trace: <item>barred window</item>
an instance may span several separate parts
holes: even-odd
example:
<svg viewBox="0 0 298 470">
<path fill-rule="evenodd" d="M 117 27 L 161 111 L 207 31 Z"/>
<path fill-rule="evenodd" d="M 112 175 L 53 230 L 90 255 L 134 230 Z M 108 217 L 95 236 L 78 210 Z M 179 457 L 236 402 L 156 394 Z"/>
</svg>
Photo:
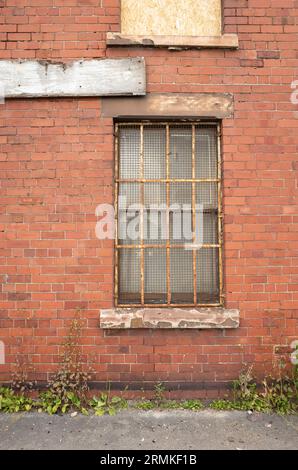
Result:
<svg viewBox="0 0 298 470">
<path fill-rule="evenodd" d="M 116 163 L 115 174 L 116 199 L 115 203 L 117 223 L 115 273 L 115 302 L 117 306 L 222 306 L 222 250 L 221 227 L 221 168 L 219 127 L 218 123 L 198 122 L 176 123 L 141 122 L 116 124 Z"/>
</svg>

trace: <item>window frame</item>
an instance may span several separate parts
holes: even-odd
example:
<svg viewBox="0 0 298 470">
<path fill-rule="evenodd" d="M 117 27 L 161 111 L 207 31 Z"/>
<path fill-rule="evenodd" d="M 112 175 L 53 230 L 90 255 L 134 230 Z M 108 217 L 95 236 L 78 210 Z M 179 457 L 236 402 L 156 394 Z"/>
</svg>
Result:
<svg viewBox="0 0 298 470">
<path fill-rule="evenodd" d="M 138 120 L 120 121 L 114 123 L 114 151 L 115 155 L 114 178 L 115 241 L 114 260 L 114 305 L 118 308 L 183 308 L 224 307 L 223 276 L 223 217 L 222 194 L 222 167 L 221 122 L 207 119 L 180 119 L 171 120 Z M 217 212 L 218 244 L 203 244 L 201 248 L 218 248 L 218 277 L 219 301 L 215 303 L 199 303 L 197 297 L 197 250 L 192 250 L 193 256 L 193 287 L 194 303 L 171 303 L 170 274 L 170 260 L 171 250 L 178 246 L 170 243 L 169 239 L 163 243 L 162 247 L 166 249 L 167 303 L 146 303 L 144 298 L 145 294 L 144 283 L 144 254 L 146 248 L 158 248 L 162 245 L 146 244 L 142 236 L 139 244 L 123 245 L 119 244 L 118 238 L 119 226 L 118 199 L 120 184 L 129 182 L 133 183 L 140 183 L 143 188 L 146 182 L 166 183 L 166 191 L 167 205 L 169 206 L 170 184 L 187 182 L 191 184 L 192 190 L 192 216 L 193 226 L 195 226 L 196 214 L 194 208 L 196 201 L 196 184 L 207 182 L 217 183 Z M 140 269 L 141 273 L 141 303 L 119 303 L 119 252 L 123 249 L 139 249 L 141 253 Z M 165 126 L 166 134 L 166 178 L 152 178 L 147 179 L 143 178 L 144 136 L 144 127 L 149 126 L 156 126 L 159 125 Z M 191 125 L 192 133 L 192 178 L 170 178 L 170 126 L 182 126 Z M 217 178 L 195 178 L 196 156 L 195 137 L 196 127 L 201 124 L 216 127 L 217 139 Z M 120 162 L 119 128 L 130 126 L 140 126 L 140 161 L 142 169 L 141 178 L 125 178 L 121 179 L 119 174 Z M 142 213 L 141 218 L 141 232 L 142 234 L 144 218 Z M 141 191 L 141 204 L 143 199 L 144 191 Z"/>
</svg>

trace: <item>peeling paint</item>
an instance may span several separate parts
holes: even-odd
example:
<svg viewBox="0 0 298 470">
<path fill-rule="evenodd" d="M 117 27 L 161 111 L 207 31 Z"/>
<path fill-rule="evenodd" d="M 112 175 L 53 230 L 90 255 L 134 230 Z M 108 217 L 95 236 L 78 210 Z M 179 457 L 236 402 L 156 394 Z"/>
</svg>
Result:
<svg viewBox="0 0 298 470">
<path fill-rule="evenodd" d="M 146 91 L 145 62 L 143 58 L 131 58 L 129 59 L 109 59 L 81 60 L 69 63 L 43 61 L 39 60 L 0 60 L 0 81 L 3 86 L 5 98 L 24 97 L 64 97 L 93 96 L 144 95 Z"/>
<path fill-rule="evenodd" d="M 234 309 L 214 308 L 194 308 L 190 309 L 176 308 L 125 308 L 121 309 L 102 310 L 100 313 L 100 327 L 104 329 L 134 329 L 138 328 L 169 329 L 177 328 L 182 329 L 188 329 L 235 328 L 239 327 L 239 311 Z"/>
</svg>

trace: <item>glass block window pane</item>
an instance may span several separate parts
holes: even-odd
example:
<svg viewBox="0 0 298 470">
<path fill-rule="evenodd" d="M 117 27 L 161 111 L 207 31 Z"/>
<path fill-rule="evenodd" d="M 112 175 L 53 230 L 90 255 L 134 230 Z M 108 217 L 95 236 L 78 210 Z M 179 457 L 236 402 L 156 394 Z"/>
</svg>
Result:
<svg viewBox="0 0 298 470">
<path fill-rule="evenodd" d="M 141 294 L 140 271 L 140 250 L 126 249 L 120 249 L 119 252 L 119 302 L 125 304 L 137 304 L 141 302 Z"/>
<path fill-rule="evenodd" d="M 166 302 L 167 285 L 166 278 L 166 249 L 153 249 L 149 248 L 144 251 L 144 291 L 145 303 L 152 304 L 165 304 Z"/>
<path fill-rule="evenodd" d="M 194 296 L 193 295 L 193 257 L 191 251 L 186 251 L 183 249 L 177 249 L 173 248 L 171 251 L 171 297 L 172 303 L 177 304 L 192 304 Z"/>
<path fill-rule="evenodd" d="M 197 293 L 198 303 L 203 304 L 213 304 L 217 302 L 219 291 L 219 269 L 218 248 L 202 248 L 198 251 L 197 260 Z"/>
<path fill-rule="evenodd" d="M 217 163 L 218 160 L 217 155 L 218 151 L 217 146 L 217 128 L 215 127 L 201 126 L 203 127 L 196 128 L 196 140 L 195 144 L 196 160 L 196 178 L 217 178 L 217 170 L 218 172 Z"/>
<path fill-rule="evenodd" d="M 218 126 L 206 123 L 141 123 L 116 125 L 118 130 L 116 177 L 116 190 L 118 198 L 118 209 L 116 249 L 118 253 L 116 269 L 116 300 L 119 305 L 142 305 L 146 306 L 163 305 L 183 305 L 188 306 L 221 305 L 222 291 L 220 256 L 222 247 L 220 229 L 220 179 L 218 147 Z"/>
<path fill-rule="evenodd" d="M 126 127 L 120 128 L 119 133 L 119 148 L 121 157 L 119 163 L 120 172 L 120 177 L 124 179 L 129 178 L 140 178 L 140 135 L 139 128 L 136 126 L 132 127 Z"/>
<path fill-rule="evenodd" d="M 165 155 L 166 149 L 166 131 L 165 127 L 158 126 L 154 127 L 146 127 L 144 130 L 144 147 L 143 151 L 144 155 L 144 171 L 143 171 L 145 179 L 158 179 L 166 177 L 166 162 L 165 158 L 160 158 L 161 155 Z"/>
<path fill-rule="evenodd" d="M 171 128 L 170 133 L 170 174 L 171 178 L 192 178 L 192 126 L 182 127 L 177 127 Z"/>
</svg>

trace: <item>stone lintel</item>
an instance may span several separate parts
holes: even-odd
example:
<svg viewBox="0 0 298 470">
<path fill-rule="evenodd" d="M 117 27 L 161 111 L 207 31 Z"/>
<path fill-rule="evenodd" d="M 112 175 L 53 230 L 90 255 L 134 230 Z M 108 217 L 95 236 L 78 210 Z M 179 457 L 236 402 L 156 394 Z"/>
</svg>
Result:
<svg viewBox="0 0 298 470">
<path fill-rule="evenodd" d="M 150 93 L 145 96 L 139 97 L 106 97 L 102 98 L 102 115 L 106 117 L 121 118 L 130 118 L 134 117 L 153 118 L 164 117 L 191 118 L 195 117 L 202 118 L 210 118 L 223 119 L 232 117 L 234 112 L 234 99 L 232 94 L 228 93 Z"/>
<path fill-rule="evenodd" d="M 235 328 L 239 327 L 239 310 L 233 309 L 227 309 L 219 307 L 205 308 L 138 308 L 117 308 L 100 311 L 100 328 L 105 329 L 135 329 L 139 328 L 166 329 L 209 329 L 213 328 L 218 329 Z"/>
<path fill-rule="evenodd" d="M 217 48 L 236 49 L 239 47 L 238 36 L 235 34 L 224 34 L 220 36 L 175 36 L 177 35 L 169 36 L 145 35 L 127 35 L 120 32 L 108 32 L 107 35 L 106 42 L 108 46 L 130 46 L 137 47 L 135 46 L 148 47 L 162 47 L 183 49 L 186 48 Z"/>
</svg>

